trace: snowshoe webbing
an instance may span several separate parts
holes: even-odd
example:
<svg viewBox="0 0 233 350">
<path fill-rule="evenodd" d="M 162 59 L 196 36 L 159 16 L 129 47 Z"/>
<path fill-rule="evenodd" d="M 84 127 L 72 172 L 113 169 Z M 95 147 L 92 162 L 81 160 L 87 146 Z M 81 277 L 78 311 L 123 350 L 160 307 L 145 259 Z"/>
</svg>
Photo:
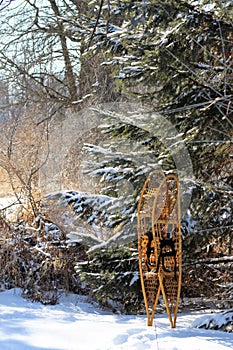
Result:
<svg viewBox="0 0 233 350">
<path fill-rule="evenodd" d="M 160 271 L 159 270 L 160 264 L 161 259 L 162 261 L 162 266 L 164 271 L 167 272 L 172 272 L 166 268 L 165 263 L 165 257 L 173 257 L 174 259 L 174 276 L 176 280 L 177 278 L 176 273 L 177 269 L 176 264 L 176 253 L 174 241 L 170 238 L 164 238 L 160 240 L 160 253 L 158 257 L 156 272 Z M 165 247 L 169 247 L 169 250 L 167 251 L 163 251 Z"/>
</svg>

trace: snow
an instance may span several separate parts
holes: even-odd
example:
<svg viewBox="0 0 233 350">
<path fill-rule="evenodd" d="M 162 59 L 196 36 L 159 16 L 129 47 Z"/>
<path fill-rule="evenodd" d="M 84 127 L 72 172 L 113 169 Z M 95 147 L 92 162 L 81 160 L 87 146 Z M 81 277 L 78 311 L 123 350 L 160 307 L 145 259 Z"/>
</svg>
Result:
<svg viewBox="0 0 233 350">
<path fill-rule="evenodd" d="M 6 216 L 8 219 L 12 219 L 19 208 L 20 207 L 17 198 L 14 196 L 11 196 L 7 197 L 0 197 L 0 211 L 3 210 L 5 211 Z"/>
<path fill-rule="evenodd" d="M 210 329 L 218 329 L 225 325 L 227 324 L 225 323 L 232 322 L 233 324 L 233 309 L 213 315 L 211 317 L 209 316 L 204 316 L 199 319 L 195 321 L 194 320 L 193 326 L 197 327 L 198 328 L 202 328 L 204 327 Z"/>
<path fill-rule="evenodd" d="M 166 315 L 156 315 L 155 327 L 146 327 L 146 316 L 117 315 L 100 309 L 97 305 L 87 302 L 86 296 L 72 295 L 62 296 L 59 304 L 53 306 L 36 303 L 23 299 L 20 295 L 19 289 L 0 292 L 0 318 L 1 322 L 0 337 L 0 350 L 30 350 L 46 349 L 55 350 L 151 350 L 205 350 L 209 348 L 213 350 L 229 350 L 233 348 L 233 333 L 192 328 L 192 322 L 200 317 L 204 313 L 183 314 L 179 315 L 176 329 L 171 329 Z"/>
</svg>

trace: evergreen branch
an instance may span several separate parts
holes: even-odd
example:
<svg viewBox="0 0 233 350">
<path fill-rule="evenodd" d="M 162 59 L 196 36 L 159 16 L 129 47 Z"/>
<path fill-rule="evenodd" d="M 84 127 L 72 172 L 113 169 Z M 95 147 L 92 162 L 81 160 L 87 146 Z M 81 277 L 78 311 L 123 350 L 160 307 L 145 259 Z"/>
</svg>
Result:
<svg viewBox="0 0 233 350">
<path fill-rule="evenodd" d="M 208 228 L 201 230 L 194 230 L 194 233 L 209 232 L 210 232 L 223 229 L 226 228 L 233 228 L 233 225 L 227 225 L 225 226 L 216 227 L 212 228 Z"/>
<path fill-rule="evenodd" d="M 217 258 L 213 258 L 199 259 L 194 261 L 192 260 L 184 263 L 183 266 L 195 265 L 204 264 L 225 264 L 232 263 L 233 261 L 233 256 L 225 256 Z"/>
<path fill-rule="evenodd" d="M 202 107 L 207 106 L 207 108 L 214 104 L 218 102 L 225 101 L 228 97 L 229 99 L 233 96 L 231 95 L 227 95 L 229 96 L 224 96 L 221 98 L 217 97 L 217 98 L 213 100 L 214 99 L 204 102 L 202 102 L 185 106 L 180 107 L 173 109 L 162 109 L 158 111 L 159 113 L 170 114 L 171 114 L 187 110 L 189 110 Z"/>
<path fill-rule="evenodd" d="M 184 67 L 193 75 L 206 87 L 208 87 L 219 96 L 222 98 L 226 99 L 226 97 L 221 94 L 223 93 L 221 93 L 217 90 L 211 85 L 202 79 L 200 79 L 200 75 L 199 75 L 192 69 L 186 64 L 182 61 L 166 47 L 164 47 L 164 50 L 177 61 Z"/>
</svg>

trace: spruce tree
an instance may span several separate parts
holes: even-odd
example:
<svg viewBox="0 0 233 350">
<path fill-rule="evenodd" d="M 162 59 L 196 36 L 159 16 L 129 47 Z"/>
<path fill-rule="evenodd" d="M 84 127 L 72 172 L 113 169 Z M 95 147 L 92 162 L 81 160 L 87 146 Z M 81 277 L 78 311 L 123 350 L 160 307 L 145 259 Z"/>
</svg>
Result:
<svg viewBox="0 0 233 350">
<path fill-rule="evenodd" d="M 230 257 L 232 253 L 232 131 L 232 20 L 230 14 L 231 6 L 230 2 L 220 3 L 216 1 L 209 5 L 204 1 L 150 1 L 140 7 L 136 2 L 126 0 L 122 3 L 112 2 L 111 11 L 99 11 L 100 15 L 96 20 L 89 37 L 84 37 L 89 43 L 89 55 L 105 52 L 101 66 L 111 67 L 116 89 L 126 98 L 132 101 L 140 101 L 150 109 L 160 113 L 182 134 L 192 160 L 195 179 L 192 184 L 193 199 L 186 216 L 183 220 L 185 269 L 184 280 L 185 292 L 190 294 L 189 279 L 198 277 L 206 267 L 207 259 L 215 258 L 223 256 Z M 135 221 L 138 195 L 146 177 L 153 168 L 160 166 L 166 171 L 176 171 L 174 160 L 157 137 L 139 124 L 130 124 L 122 112 L 119 122 L 102 110 L 102 119 L 108 117 L 110 123 L 103 130 L 104 134 L 109 136 L 108 142 L 103 148 L 88 144 L 86 149 L 101 161 L 96 162 L 90 161 L 89 172 L 104 180 L 105 185 L 101 186 L 102 193 L 108 196 L 109 200 L 103 211 L 101 220 L 111 231 L 116 228 L 115 241 L 113 233 L 108 243 L 123 243 L 122 237 L 129 237 L 129 233 L 136 230 Z M 147 160 L 148 151 L 153 161 L 148 166 L 135 163 L 140 157 L 132 157 L 132 146 L 127 154 L 127 144 L 131 142 L 138 143 Z M 131 197 L 123 198 L 120 194 L 119 179 L 124 179 L 133 182 Z M 190 266 L 200 255 L 203 260 L 202 268 L 198 272 Z M 215 263 L 219 278 L 223 275 L 223 266 Z M 225 286 L 225 295 L 229 295 L 229 272 Z M 126 145 L 124 152 L 116 152 L 121 144 Z M 216 283 L 214 283 L 209 294 L 215 293 Z M 204 277 L 210 280 L 212 276 L 208 271 Z M 150 123 L 151 119 L 144 115 L 145 123 Z M 230 269 L 230 258 L 228 262 L 227 269 Z"/>
</svg>

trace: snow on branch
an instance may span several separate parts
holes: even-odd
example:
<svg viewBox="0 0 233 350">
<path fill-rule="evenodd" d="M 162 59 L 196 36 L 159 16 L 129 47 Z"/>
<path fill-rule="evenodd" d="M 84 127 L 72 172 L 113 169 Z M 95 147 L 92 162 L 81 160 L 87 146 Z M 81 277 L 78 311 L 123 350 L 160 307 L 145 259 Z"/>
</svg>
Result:
<svg viewBox="0 0 233 350">
<path fill-rule="evenodd" d="M 95 246 L 101 244 L 102 241 L 95 236 L 96 235 L 89 233 L 91 232 L 84 231 L 86 232 L 69 232 L 71 233 L 67 234 L 68 242 L 67 242 L 68 244 L 79 243 L 86 246 L 90 247 Z"/>
<path fill-rule="evenodd" d="M 216 258 L 211 258 L 201 259 L 189 262 L 188 264 L 194 264 L 192 265 L 203 264 L 220 264 L 225 263 L 225 264 L 233 262 L 233 256 L 224 256 Z"/>
<path fill-rule="evenodd" d="M 111 200 L 111 197 L 103 195 L 98 195 L 81 192 L 70 190 L 71 191 L 66 191 L 53 193 L 46 196 L 47 200 L 52 200 L 59 199 L 59 206 L 66 206 L 71 205 L 75 213 L 80 213 L 81 216 L 85 216 L 85 214 L 90 214 L 90 209 L 96 210 L 99 215 L 102 211 L 103 206 L 109 201 Z"/>
<path fill-rule="evenodd" d="M 114 198 L 107 196 L 74 191 L 66 191 L 62 192 L 58 192 L 47 195 L 46 198 L 50 200 L 56 200 L 59 207 L 65 207 L 70 206 L 75 214 L 77 214 L 76 218 L 80 220 L 80 225 L 67 234 L 68 244 L 79 243 L 92 248 L 90 249 L 97 249 L 103 246 L 115 246 L 120 244 L 124 244 L 135 239 L 136 230 L 132 229 L 132 224 L 134 220 L 134 207 L 132 207 L 133 196 Z"/>
<path fill-rule="evenodd" d="M 202 328 L 216 330 L 222 330 L 230 332 L 232 332 L 233 324 L 233 309 L 231 309 L 214 315 L 208 316 L 210 315 L 206 315 L 198 319 L 193 322 L 192 326 L 196 328 Z"/>
</svg>

